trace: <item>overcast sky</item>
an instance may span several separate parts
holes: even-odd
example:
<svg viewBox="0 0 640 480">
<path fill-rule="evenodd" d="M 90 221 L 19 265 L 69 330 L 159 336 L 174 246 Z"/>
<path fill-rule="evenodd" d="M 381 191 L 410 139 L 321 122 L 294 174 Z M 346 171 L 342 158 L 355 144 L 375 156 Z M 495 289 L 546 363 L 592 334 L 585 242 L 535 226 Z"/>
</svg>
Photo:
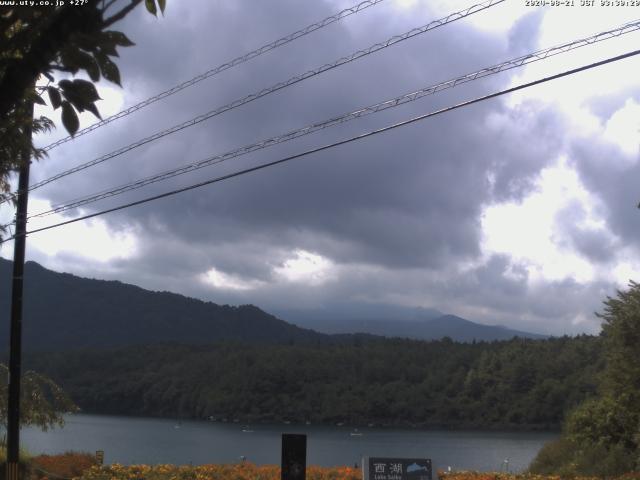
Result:
<svg viewBox="0 0 640 480">
<path fill-rule="evenodd" d="M 154 290 L 166 290 L 220 303 L 253 303 L 270 312 L 288 309 L 333 310 L 361 304 L 434 308 L 479 322 L 550 334 L 598 333 L 602 301 L 633 279 L 639 280 L 640 202 L 640 59 L 636 57 L 451 112 L 364 140 L 173 197 L 28 237 L 27 258 L 52 269 L 100 279 L 116 279 Z M 511 0 L 305 81 L 33 192 L 29 211 L 36 213 L 57 204 L 336 116 L 540 49 L 609 29 L 640 17 L 640 9 L 632 7 L 579 7 L 526 7 L 523 0 Z M 240 55 L 356 3 L 348 0 L 219 0 L 169 1 L 164 18 L 156 19 L 140 9 L 118 26 L 138 45 L 120 51 L 123 88 L 101 82 L 99 109 L 105 117 Z M 202 82 L 174 96 L 55 149 L 32 169 L 32 183 L 244 96 L 473 4 L 468 1 L 385 0 L 380 4 Z M 640 33 L 632 33 L 530 65 L 469 83 L 408 104 L 111 199 L 29 224 L 34 228 L 210 178 L 332 142 L 463 101 L 637 48 Z M 37 141 L 41 146 L 66 135 L 62 127 Z M 0 256 L 12 258 L 12 245 L 2 245 Z M 82 114 L 82 126 L 95 122 L 90 114 Z M 0 212 L 2 221 L 13 218 L 6 206 Z M 59 124 L 58 112 L 50 115 Z"/>
</svg>

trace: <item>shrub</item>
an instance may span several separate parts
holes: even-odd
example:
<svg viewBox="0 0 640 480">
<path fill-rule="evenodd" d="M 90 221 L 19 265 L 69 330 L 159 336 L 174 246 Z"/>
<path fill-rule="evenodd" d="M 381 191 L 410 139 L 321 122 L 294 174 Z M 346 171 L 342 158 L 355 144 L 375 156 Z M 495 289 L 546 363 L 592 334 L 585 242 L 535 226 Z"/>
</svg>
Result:
<svg viewBox="0 0 640 480">
<path fill-rule="evenodd" d="M 576 447 L 573 442 L 564 437 L 548 442 L 543 446 L 529 466 L 529 472 L 535 474 L 544 475 L 561 474 L 562 477 L 572 476 L 576 473 L 571 468 L 575 457 Z"/>
<path fill-rule="evenodd" d="M 40 455 L 32 458 L 29 464 L 31 477 L 37 479 L 56 477 L 70 478 L 79 477 L 87 470 L 96 464 L 96 460 L 94 456 L 88 453 L 78 452 L 65 452 L 67 453 L 56 455 Z"/>
</svg>

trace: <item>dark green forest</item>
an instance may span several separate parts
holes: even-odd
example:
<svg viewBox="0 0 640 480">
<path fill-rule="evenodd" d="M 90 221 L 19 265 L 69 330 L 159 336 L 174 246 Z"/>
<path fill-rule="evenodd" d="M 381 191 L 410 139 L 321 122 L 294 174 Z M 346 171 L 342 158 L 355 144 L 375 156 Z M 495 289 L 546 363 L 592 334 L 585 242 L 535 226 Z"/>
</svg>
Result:
<svg viewBox="0 0 640 480">
<path fill-rule="evenodd" d="M 161 345 L 103 350 L 29 354 L 25 365 L 49 375 L 62 386 L 84 412 L 187 418 L 237 419 L 244 423 L 291 421 L 298 422 L 390 425 L 501 428 L 559 428 L 564 415 L 596 392 L 597 379 L 604 366 L 600 337 L 581 336 L 541 340 L 516 339 L 498 342 L 456 343 L 448 339 L 429 342 L 396 339 L 386 340 L 354 339 L 350 344 L 300 345 L 273 345 L 221 344 L 205 346 Z"/>
<path fill-rule="evenodd" d="M 229 340 L 241 340 L 248 343 L 319 342 L 342 341 L 322 334 L 287 323 L 252 305 L 232 306 L 203 301 L 168 292 L 154 292 L 120 282 L 87 279 L 46 269 L 33 261 L 25 264 L 25 293 L 23 343 L 24 350 L 66 350 L 76 348 L 112 348 L 128 345 L 154 344 L 171 341 L 189 344 L 204 344 Z M 11 263 L 0 258 L 0 311 L 10 312 L 10 295 Z M 9 321 L 0 324 L 0 351 L 8 347 Z"/>
</svg>

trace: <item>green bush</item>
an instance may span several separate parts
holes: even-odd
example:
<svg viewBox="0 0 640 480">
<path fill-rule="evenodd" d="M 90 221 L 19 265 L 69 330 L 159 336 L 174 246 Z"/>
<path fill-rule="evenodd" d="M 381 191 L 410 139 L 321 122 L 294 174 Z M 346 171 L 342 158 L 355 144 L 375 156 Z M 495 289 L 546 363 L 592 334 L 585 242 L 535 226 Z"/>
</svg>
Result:
<svg viewBox="0 0 640 480">
<path fill-rule="evenodd" d="M 569 476 L 574 476 L 574 472 L 571 469 L 576 450 L 575 444 L 566 438 L 563 437 L 546 443 L 541 449 L 530 465 L 529 470 L 532 474 L 547 475 L 560 474 L 564 477 Z"/>
<path fill-rule="evenodd" d="M 558 475 L 564 478 L 569 478 L 580 476 L 607 478 L 615 477 L 635 470 L 636 464 L 634 452 L 626 448 L 621 444 L 607 445 L 601 444 L 579 444 L 565 437 L 561 437 L 544 445 L 529 467 L 530 473 L 544 475 Z"/>
<path fill-rule="evenodd" d="M 599 445 L 591 445 L 578 451 L 576 455 L 576 470 L 583 475 L 594 476 L 605 478 L 609 478 L 617 476 L 633 471 L 635 468 L 635 461 L 633 452 L 627 449 L 622 444 L 607 445 L 597 444 Z"/>
</svg>

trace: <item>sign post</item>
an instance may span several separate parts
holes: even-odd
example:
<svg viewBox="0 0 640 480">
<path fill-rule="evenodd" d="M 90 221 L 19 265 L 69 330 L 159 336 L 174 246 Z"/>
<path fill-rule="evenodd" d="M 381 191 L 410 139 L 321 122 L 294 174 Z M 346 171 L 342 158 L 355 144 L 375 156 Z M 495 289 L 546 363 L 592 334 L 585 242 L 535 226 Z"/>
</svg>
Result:
<svg viewBox="0 0 640 480">
<path fill-rule="evenodd" d="M 281 477 L 281 480 L 306 480 L 306 435 L 302 434 L 282 434 L 282 441 Z"/>
<path fill-rule="evenodd" d="M 363 474 L 364 480 L 432 480 L 432 464 L 430 459 L 404 458 L 395 458 L 365 457 L 362 462 Z"/>
</svg>

